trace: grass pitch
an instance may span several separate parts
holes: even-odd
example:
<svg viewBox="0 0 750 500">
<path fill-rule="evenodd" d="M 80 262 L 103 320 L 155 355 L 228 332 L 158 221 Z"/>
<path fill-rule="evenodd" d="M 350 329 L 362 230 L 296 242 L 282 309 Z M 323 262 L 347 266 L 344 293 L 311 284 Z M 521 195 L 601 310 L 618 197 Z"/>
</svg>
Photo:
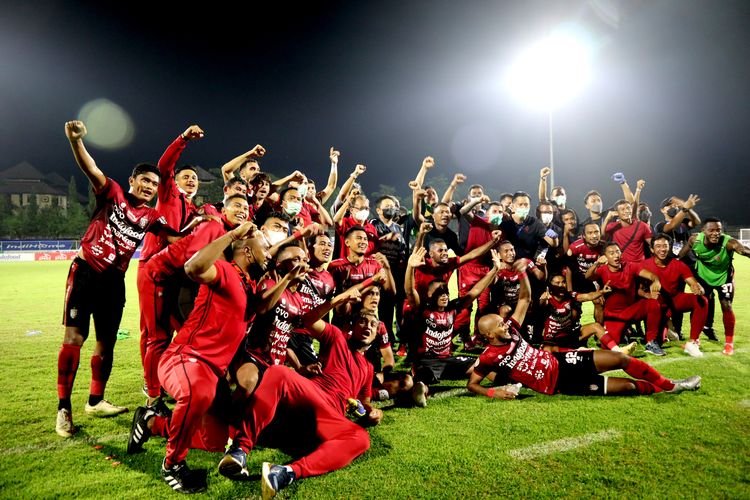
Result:
<svg viewBox="0 0 750 500">
<path fill-rule="evenodd" d="M 542 396 L 523 390 L 518 401 L 506 402 L 466 395 L 462 383 L 443 383 L 444 393 L 432 399 L 426 409 L 386 408 L 383 424 L 370 430 L 372 448 L 346 469 L 295 483 L 281 493 L 281 498 L 448 498 L 549 497 L 750 498 L 750 338 L 750 261 L 736 259 L 737 275 L 735 357 L 720 356 L 722 344 L 703 341 L 704 358 L 688 358 L 676 344 L 668 348 L 666 358 L 647 358 L 669 378 L 701 374 L 704 386 L 697 392 L 678 395 L 661 394 L 645 397 L 592 397 Z M 83 411 L 89 387 L 91 342 L 84 345 L 72 400 L 77 436 L 66 440 L 55 435 L 57 354 L 62 340 L 62 300 L 68 263 L 0 263 L 3 278 L 0 287 L 3 303 L 0 318 L 0 374 L 3 385 L 0 395 L 0 497 L 7 498 L 89 497 L 135 498 L 172 496 L 171 490 L 160 480 L 159 467 L 164 454 L 164 440 L 155 437 L 146 444 L 146 452 L 135 456 L 124 455 L 132 413 L 109 419 L 89 418 Z M 121 327 L 130 331 L 130 338 L 117 342 L 114 367 L 105 397 L 133 409 L 144 402 L 138 343 L 138 319 L 135 262 L 127 276 L 128 301 Z M 187 458 L 191 468 L 208 468 L 209 498 L 259 497 L 259 480 L 235 484 L 217 474 L 218 454 L 192 450 Z M 250 454 L 250 470 L 259 474 L 262 460 L 285 461 L 284 454 L 267 448 Z M 720 314 L 714 326 L 722 333 Z"/>
</svg>

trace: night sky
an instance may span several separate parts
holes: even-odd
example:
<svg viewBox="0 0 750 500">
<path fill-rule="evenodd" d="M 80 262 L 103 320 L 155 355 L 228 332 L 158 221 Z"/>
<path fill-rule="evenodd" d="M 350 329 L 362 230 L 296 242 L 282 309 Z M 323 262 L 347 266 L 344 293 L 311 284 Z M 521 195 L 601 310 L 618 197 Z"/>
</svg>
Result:
<svg viewBox="0 0 750 500">
<path fill-rule="evenodd" d="M 56 171 L 65 177 L 78 172 L 62 128 L 90 100 L 107 97 L 127 111 L 136 127 L 133 142 L 117 151 L 88 148 L 104 172 L 123 182 L 135 162 L 155 162 L 169 142 L 193 122 L 206 130 L 205 140 L 190 145 L 182 159 L 211 169 L 261 142 L 269 151 L 261 167 L 278 175 L 301 168 L 320 184 L 326 183 L 329 145 L 341 149 L 340 178 L 344 178 L 357 162 L 369 166 L 361 180 L 367 192 L 377 191 L 379 183 L 394 185 L 404 195 L 425 154 L 437 158 L 436 176 L 464 172 L 471 181 L 502 191 L 522 189 L 536 194 L 539 169 L 548 163 L 547 115 L 514 102 L 504 86 L 504 73 L 517 53 L 561 24 L 576 23 L 588 32 L 595 46 L 590 84 L 576 97 L 554 112 L 556 182 L 568 188 L 569 203 L 581 213 L 583 194 L 591 188 L 599 188 L 608 204 L 621 196 L 610 174 L 623 170 L 632 185 L 641 177 L 648 182 L 642 198 L 655 207 L 664 196 L 697 193 L 703 198 L 696 210 L 702 215 L 718 215 L 733 224 L 750 225 L 745 189 L 750 183 L 750 2 L 690 0 L 631 2 L 602 0 L 569 2 L 402 1 L 281 3 L 273 8 L 210 2 L 195 11 L 178 4 L 154 12 L 154 2 L 130 2 L 104 6 L 105 2 L 3 2 L 0 11 L 0 170 L 26 160 L 44 172 Z"/>
</svg>

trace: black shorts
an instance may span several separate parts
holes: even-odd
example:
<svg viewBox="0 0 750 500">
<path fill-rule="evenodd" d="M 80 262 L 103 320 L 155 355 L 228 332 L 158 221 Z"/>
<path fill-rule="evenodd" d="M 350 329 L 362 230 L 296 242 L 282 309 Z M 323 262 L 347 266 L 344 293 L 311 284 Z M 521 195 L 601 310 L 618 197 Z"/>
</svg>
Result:
<svg viewBox="0 0 750 500">
<path fill-rule="evenodd" d="M 413 375 L 416 381 L 420 381 L 428 385 L 436 383 L 442 379 L 451 380 L 458 380 L 467 378 L 467 371 L 476 364 L 478 358 L 462 356 L 451 356 L 446 358 L 424 358 L 416 360 L 413 366 Z"/>
<path fill-rule="evenodd" d="M 576 349 L 586 345 L 588 339 L 582 340 L 580 339 L 581 333 L 580 327 L 572 330 L 568 335 L 559 335 L 555 337 L 548 337 L 545 335 L 542 340 L 542 346 L 546 345 L 572 349 Z"/>
<path fill-rule="evenodd" d="M 97 340 L 108 340 L 115 341 L 122 316 L 125 303 L 125 280 L 124 273 L 113 268 L 100 272 L 95 271 L 87 262 L 79 258 L 75 258 L 71 264 L 67 280 L 64 304 L 63 326 L 78 328 L 85 340 L 88 336 L 90 327 L 90 319 L 93 314 Z"/>
<path fill-rule="evenodd" d="M 594 351 L 570 351 L 568 352 L 558 352 L 552 353 L 559 363 L 559 373 L 555 392 L 568 395 L 606 395 L 607 377 L 599 374 L 596 369 L 593 359 Z"/>
<path fill-rule="evenodd" d="M 734 269 L 732 265 L 729 270 L 726 283 L 718 286 L 712 286 L 705 282 L 701 277 L 696 274 L 696 279 L 704 289 L 706 298 L 710 298 L 715 290 L 720 300 L 728 302 L 731 304 L 733 301 L 735 291 L 734 274 Z"/>
<path fill-rule="evenodd" d="M 312 339 L 308 334 L 296 332 L 294 331 L 288 341 L 287 347 L 294 352 L 301 365 L 309 365 L 317 362 L 318 360 L 317 354 L 314 347 Z"/>
</svg>

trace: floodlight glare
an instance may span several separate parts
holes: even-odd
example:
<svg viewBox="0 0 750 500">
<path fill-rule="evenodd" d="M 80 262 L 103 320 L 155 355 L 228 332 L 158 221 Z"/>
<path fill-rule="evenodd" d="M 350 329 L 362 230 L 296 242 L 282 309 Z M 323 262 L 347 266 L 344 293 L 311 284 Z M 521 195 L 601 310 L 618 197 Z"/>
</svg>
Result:
<svg viewBox="0 0 750 500">
<path fill-rule="evenodd" d="M 581 39 L 566 33 L 554 34 L 531 47 L 518 58 L 512 66 L 508 74 L 508 84 L 514 97 L 534 107 L 550 110 L 574 96 L 585 84 L 589 77 L 589 48 Z"/>
</svg>

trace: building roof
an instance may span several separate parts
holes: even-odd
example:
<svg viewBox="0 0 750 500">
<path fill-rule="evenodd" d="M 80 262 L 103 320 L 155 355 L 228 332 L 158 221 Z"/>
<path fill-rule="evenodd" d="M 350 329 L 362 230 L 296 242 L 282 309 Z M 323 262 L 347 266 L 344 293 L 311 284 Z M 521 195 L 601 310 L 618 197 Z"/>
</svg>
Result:
<svg viewBox="0 0 750 500">
<path fill-rule="evenodd" d="M 196 172 L 198 176 L 200 182 L 205 182 L 210 183 L 216 181 L 217 177 L 206 170 L 199 166 L 194 166 Z"/>
<path fill-rule="evenodd" d="M 25 161 L 22 162 L 3 171 L 0 171 L 0 179 L 8 181 L 40 181 L 44 180 L 44 175 L 32 165 Z"/>
<path fill-rule="evenodd" d="M 56 187 L 68 189 L 67 188 L 69 181 L 64 178 L 56 172 L 53 172 L 46 175 L 45 178 L 50 184 Z"/>
<path fill-rule="evenodd" d="M 67 196 L 67 193 L 60 190 L 43 182 L 31 181 L 14 181 L 12 182 L 4 182 L 0 184 L 0 194 L 44 194 L 60 196 Z"/>
</svg>

